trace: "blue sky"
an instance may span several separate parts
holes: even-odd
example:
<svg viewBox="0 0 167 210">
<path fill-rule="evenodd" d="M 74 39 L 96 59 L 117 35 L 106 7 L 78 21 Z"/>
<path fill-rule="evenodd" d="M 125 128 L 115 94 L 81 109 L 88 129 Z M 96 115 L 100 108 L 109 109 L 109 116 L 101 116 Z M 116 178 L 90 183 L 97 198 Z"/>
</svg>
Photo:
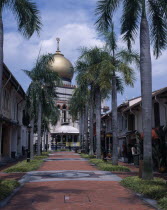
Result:
<svg viewBox="0 0 167 210">
<path fill-rule="evenodd" d="M 26 69 L 30 70 L 33 66 L 38 55 L 40 48 L 42 49 L 42 53 L 54 53 L 56 50 L 56 36 L 61 38 L 60 48 L 63 54 L 74 64 L 79 54 L 78 49 L 82 46 L 103 46 L 103 40 L 98 35 L 95 29 L 94 24 L 96 18 L 94 15 L 94 9 L 95 9 L 97 0 L 48 0 L 50 1 L 42 0 L 34 0 L 37 4 L 41 12 L 41 14 L 43 25 L 40 37 L 35 35 L 29 40 L 27 40 L 18 33 L 16 23 L 14 17 L 10 11 L 5 10 L 3 15 L 4 25 L 4 59 L 6 64 L 24 89 L 26 90 L 30 82 L 29 78 L 20 70 L 22 69 Z M 153 58 L 153 90 L 167 86 L 167 67 L 166 63 L 167 55 L 167 49 L 157 61 Z M 133 88 L 126 87 L 123 95 L 118 95 L 118 101 L 120 104 L 123 100 L 132 98 L 140 95 L 140 78 L 139 73 L 137 70 L 135 87 Z M 120 46 L 124 46 L 119 34 L 119 12 L 115 17 L 115 24 Z M 137 37 L 134 47 L 137 51 L 139 48 L 139 42 Z M 109 100 L 106 104 L 110 104 Z M 74 79 L 72 83 L 75 83 Z"/>
</svg>

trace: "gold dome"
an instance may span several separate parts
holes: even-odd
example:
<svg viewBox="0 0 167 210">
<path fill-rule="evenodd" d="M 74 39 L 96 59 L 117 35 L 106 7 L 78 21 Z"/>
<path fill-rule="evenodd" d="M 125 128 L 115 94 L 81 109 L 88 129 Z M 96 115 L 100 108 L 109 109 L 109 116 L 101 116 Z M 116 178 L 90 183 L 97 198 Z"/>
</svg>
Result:
<svg viewBox="0 0 167 210">
<path fill-rule="evenodd" d="M 64 57 L 64 56 L 60 51 L 56 51 L 56 53 L 55 53 L 53 62 L 51 64 L 51 69 L 59 74 L 59 75 L 62 79 L 63 80 L 67 81 L 71 81 L 73 77 L 74 71 L 74 69 L 70 61 Z"/>
</svg>

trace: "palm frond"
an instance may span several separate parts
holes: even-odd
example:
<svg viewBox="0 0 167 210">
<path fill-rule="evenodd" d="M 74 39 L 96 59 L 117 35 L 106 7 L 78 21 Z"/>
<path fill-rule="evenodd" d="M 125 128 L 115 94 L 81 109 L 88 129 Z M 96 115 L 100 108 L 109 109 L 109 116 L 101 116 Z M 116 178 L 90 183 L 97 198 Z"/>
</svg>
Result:
<svg viewBox="0 0 167 210">
<path fill-rule="evenodd" d="M 133 87 L 134 86 L 135 76 L 134 70 L 129 66 L 127 64 L 123 63 L 119 63 L 118 68 L 118 72 L 120 72 L 126 85 L 129 85 Z"/>
<path fill-rule="evenodd" d="M 159 4 L 159 6 L 163 14 L 164 14 L 166 19 L 167 19 L 167 1 L 165 0 L 157 0 Z"/>
<path fill-rule="evenodd" d="M 114 54 L 117 49 L 117 41 L 116 34 L 114 30 L 114 25 L 112 22 L 111 26 L 111 30 L 109 29 L 102 34 L 105 40 L 106 46 L 105 44 L 105 48 L 109 53 L 113 52 L 112 53 L 114 57 Z"/>
<path fill-rule="evenodd" d="M 123 34 L 123 40 L 128 43 L 127 44 L 127 45 L 130 50 L 132 46 L 132 42 L 134 42 L 134 38 L 137 34 L 137 32 L 139 25 L 139 18 L 141 14 L 141 1 L 137 0 L 124 0 L 123 9 L 123 13 L 121 21 L 121 34 Z"/>
<path fill-rule="evenodd" d="M 149 12 L 151 23 L 151 27 L 150 25 L 151 31 L 151 39 L 153 46 L 154 50 L 154 54 L 156 57 L 157 59 L 161 54 L 162 50 L 163 50 L 166 48 L 167 44 L 167 21 L 165 17 L 164 19 L 164 12 L 160 6 L 160 2 L 158 1 L 148 0 L 149 6 Z M 167 1 L 166 3 L 166 9 L 167 7 Z"/>
<path fill-rule="evenodd" d="M 39 10 L 37 8 L 36 3 L 33 2 L 29 0 L 10 0 L 10 6 L 13 11 L 14 14 L 18 23 L 18 29 L 26 38 L 30 38 L 33 34 L 35 32 L 39 33 L 41 29 L 42 24 Z"/>
<path fill-rule="evenodd" d="M 8 7 L 10 5 L 10 1 L 12 0 L 1 0 L 0 3 L 0 11 L 1 9 L 1 12 L 4 7 Z"/>
<path fill-rule="evenodd" d="M 137 67 L 138 69 L 140 65 L 140 57 L 138 52 L 133 50 L 130 51 L 125 49 L 122 49 L 118 51 L 116 55 L 116 57 L 117 59 L 122 61 L 124 63 L 129 64 L 127 63 L 131 64 L 134 63 Z"/>
<path fill-rule="evenodd" d="M 116 76 L 116 81 L 117 91 L 122 94 L 123 94 L 124 90 L 124 86 L 123 81 L 120 77 Z"/>
<path fill-rule="evenodd" d="M 97 2 L 97 6 L 95 11 L 95 15 L 99 17 L 98 18 L 95 24 L 98 30 L 102 32 L 102 31 L 106 31 L 110 25 L 111 24 L 114 11 L 116 10 L 119 5 L 121 1 L 122 0 L 100 0 Z"/>
</svg>

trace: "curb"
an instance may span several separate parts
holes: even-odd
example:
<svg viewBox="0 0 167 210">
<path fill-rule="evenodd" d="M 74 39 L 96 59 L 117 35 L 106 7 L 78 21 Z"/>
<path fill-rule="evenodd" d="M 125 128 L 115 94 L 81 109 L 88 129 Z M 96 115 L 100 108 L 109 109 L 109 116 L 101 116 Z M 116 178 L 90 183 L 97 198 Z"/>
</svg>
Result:
<svg viewBox="0 0 167 210">
<path fill-rule="evenodd" d="M 0 208 L 4 207 L 6 204 L 7 206 L 7 204 L 11 199 L 21 188 L 24 184 L 21 184 L 20 186 L 13 190 L 13 192 L 6 198 L 4 200 L 0 201 Z"/>
<path fill-rule="evenodd" d="M 1 208 L 7 205 L 8 203 L 17 192 L 23 187 L 26 182 L 25 180 L 26 174 L 18 181 L 20 184 L 20 186 L 14 189 L 12 193 L 4 199 L 5 200 L 0 201 L 0 208 Z"/>
<path fill-rule="evenodd" d="M 145 196 L 139 193 L 135 193 L 139 198 L 147 204 L 151 206 L 152 207 L 157 210 L 161 210 L 158 205 L 157 201 L 156 200 L 145 197 L 143 197 Z"/>
</svg>

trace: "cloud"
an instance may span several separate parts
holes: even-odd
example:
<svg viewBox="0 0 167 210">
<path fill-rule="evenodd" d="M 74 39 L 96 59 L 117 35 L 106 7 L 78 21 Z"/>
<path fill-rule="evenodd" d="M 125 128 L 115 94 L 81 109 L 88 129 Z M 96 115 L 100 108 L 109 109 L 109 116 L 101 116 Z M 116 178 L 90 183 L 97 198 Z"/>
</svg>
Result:
<svg viewBox="0 0 167 210">
<path fill-rule="evenodd" d="M 30 80 L 27 80 L 26 76 L 19 69 L 31 69 L 39 53 L 41 47 L 41 54 L 50 53 L 54 53 L 56 50 L 56 36 L 61 38 L 60 48 L 63 54 L 74 63 L 78 57 L 79 53 L 78 49 L 83 46 L 91 47 L 96 45 L 101 47 L 104 43 L 99 39 L 97 37 L 96 31 L 92 28 L 85 24 L 67 24 L 56 30 L 54 32 L 48 39 L 44 39 L 39 42 L 36 41 L 36 38 L 30 40 L 26 40 L 20 35 L 16 32 L 5 33 L 4 47 L 5 46 L 4 50 L 5 54 L 5 61 L 11 70 L 19 81 L 25 90 L 28 87 Z M 27 82 L 25 84 L 25 77 Z"/>
<path fill-rule="evenodd" d="M 98 36 L 94 26 L 95 19 L 94 13 L 96 2 L 97 0 L 86 1 L 72 0 L 52 0 L 48 1 L 44 0 L 36 0 L 37 3 L 41 12 L 43 26 L 40 37 L 34 36 L 29 40 L 24 39 L 17 31 L 16 22 L 12 14 L 7 9 L 3 15 L 5 32 L 4 39 L 4 52 L 5 62 L 9 68 L 23 87 L 26 90 L 30 82 L 26 75 L 20 69 L 31 69 L 39 53 L 40 48 L 42 47 L 41 53 L 47 53 L 45 52 L 54 53 L 56 50 L 56 37 L 61 37 L 60 48 L 63 54 L 74 63 L 78 57 L 79 53 L 78 49 L 83 46 L 102 46 L 103 42 Z M 161 57 L 157 61 L 152 55 L 153 73 L 153 89 L 157 89 L 166 86 L 167 82 L 166 71 L 166 63 L 167 51 L 165 51 Z M 134 88 L 130 88 L 126 87 L 124 95 L 119 97 L 119 103 L 126 98 L 131 98 L 140 95 L 140 79 L 138 74 L 137 77 L 137 81 Z M 116 17 L 115 15 L 115 24 L 116 32 L 120 31 L 120 13 L 119 11 Z M 121 47 L 125 46 L 125 42 L 124 44 L 120 36 L 117 43 Z M 137 36 L 134 48 L 139 50 L 139 39 Z"/>
</svg>

